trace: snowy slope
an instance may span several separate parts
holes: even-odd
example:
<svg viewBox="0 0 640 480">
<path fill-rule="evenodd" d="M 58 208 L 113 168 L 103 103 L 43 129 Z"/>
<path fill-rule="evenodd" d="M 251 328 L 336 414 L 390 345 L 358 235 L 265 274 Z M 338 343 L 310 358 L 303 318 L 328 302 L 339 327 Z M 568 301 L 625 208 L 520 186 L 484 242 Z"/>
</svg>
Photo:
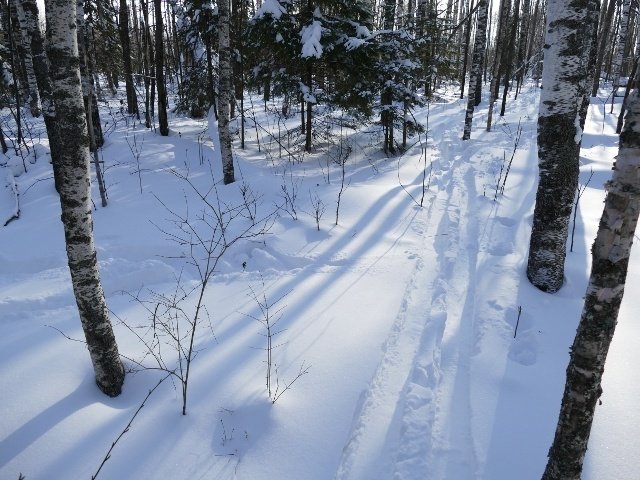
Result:
<svg viewBox="0 0 640 480">
<path fill-rule="evenodd" d="M 298 163 L 282 123 L 272 113 L 255 112 L 263 130 L 248 122 L 246 150 L 235 148 L 238 183 L 222 186 L 220 160 L 205 121 L 173 117 L 170 136 L 163 138 L 112 110 L 103 157 L 110 204 L 93 212 L 102 278 L 128 374 L 122 396 L 109 400 L 94 387 L 91 368 L 82 337 L 70 285 L 58 208 L 46 155 L 36 157 L 26 173 L 13 169 L 20 197 L 21 217 L 0 230 L 0 385 L 3 413 L 0 428 L 0 478 L 90 478 L 151 389 L 164 377 L 156 368 L 139 337 L 153 342 L 150 314 L 139 301 L 174 293 L 177 277 L 185 289 L 198 284 L 197 270 L 180 256 L 186 251 L 169 237 L 178 233 L 174 214 L 188 216 L 195 226 L 206 208 L 195 189 L 217 205 L 216 192 L 226 208 L 243 203 L 242 191 L 256 198 L 255 217 L 268 219 L 269 233 L 238 241 L 225 252 L 205 293 L 206 317 L 198 325 L 186 416 L 182 416 L 180 382 L 166 380 L 153 392 L 97 478 L 172 478 L 349 480 L 474 479 L 539 479 L 555 429 L 569 351 L 579 317 L 589 269 L 589 250 L 602 209 L 603 189 L 616 150 L 615 119 L 597 102 L 590 110 L 581 161 L 581 182 L 594 173 L 580 201 L 573 252 L 568 255 L 566 286 L 556 295 L 543 294 L 528 284 L 524 272 L 536 185 L 536 133 L 537 93 L 532 86 L 526 88 L 490 133 L 485 132 L 486 105 L 476 113 L 472 141 L 460 142 L 465 103 L 451 90 L 416 115 L 428 128 L 428 139 L 414 137 L 402 157 L 385 159 L 379 152 L 376 126 L 347 130 L 333 150 L 350 148 L 337 226 L 335 209 L 341 182 L 339 167 L 328 154 L 311 154 Z M 605 373 L 603 405 L 599 406 L 585 467 L 585 479 L 633 478 L 640 467 L 636 444 L 640 422 L 633 407 L 633 366 L 638 362 L 633 311 L 637 311 L 638 259 L 634 254 L 619 326 Z M 266 397 L 265 335 L 252 291 L 279 310 L 274 353 L 280 385 L 295 378 L 302 365 L 309 368 L 273 405 Z M 162 344 L 162 360 L 175 367 L 177 354 L 170 344 Z M 229 234 L 247 227 L 249 209 L 242 209 Z M 320 199 L 326 208 L 317 231 L 312 199 Z M 3 195 L 0 212 L 11 211 L 11 195 Z M 505 182 L 505 176 L 521 124 L 522 132 Z M 196 300 L 191 295 L 183 305 L 190 312 Z M 420 208 L 423 178 L 428 187 Z M 286 122 L 290 129 L 298 123 L 295 116 Z M 7 168 L 19 161 L 6 158 Z"/>
</svg>

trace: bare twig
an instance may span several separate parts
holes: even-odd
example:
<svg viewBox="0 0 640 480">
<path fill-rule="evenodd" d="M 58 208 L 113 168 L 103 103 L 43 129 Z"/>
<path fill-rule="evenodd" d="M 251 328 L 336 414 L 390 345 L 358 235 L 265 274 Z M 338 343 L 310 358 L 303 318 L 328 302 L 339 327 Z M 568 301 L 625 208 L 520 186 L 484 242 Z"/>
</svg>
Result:
<svg viewBox="0 0 640 480">
<path fill-rule="evenodd" d="M 111 458 L 111 454 L 113 450 L 116 445 L 120 440 L 130 429 L 133 422 L 144 406 L 146 402 L 155 390 L 168 378 L 169 378 L 170 374 L 168 374 L 160 379 L 157 383 L 147 394 L 140 405 L 135 412 L 125 427 L 114 441 L 113 441 L 111 446 L 107 452 L 100 465 L 94 475 L 92 475 L 91 480 L 95 480 L 103 467 L 107 461 Z"/>
</svg>

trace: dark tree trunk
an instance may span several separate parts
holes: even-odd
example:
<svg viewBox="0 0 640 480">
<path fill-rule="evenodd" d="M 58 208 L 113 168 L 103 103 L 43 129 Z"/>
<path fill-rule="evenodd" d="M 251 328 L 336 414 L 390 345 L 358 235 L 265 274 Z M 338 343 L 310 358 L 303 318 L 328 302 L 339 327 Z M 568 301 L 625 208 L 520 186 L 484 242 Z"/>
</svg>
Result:
<svg viewBox="0 0 640 480">
<path fill-rule="evenodd" d="M 476 92 L 477 88 L 482 82 L 482 66 L 484 62 L 484 58 L 486 46 L 486 32 L 488 12 L 488 0 L 480 0 L 478 12 L 478 17 L 476 31 L 469 84 L 469 89 L 465 119 L 464 131 L 462 139 L 467 141 L 470 137 L 473 118 L 474 108 L 476 104 Z"/>
<path fill-rule="evenodd" d="M 154 0 L 155 20 L 155 71 L 158 107 L 158 123 L 161 136 L 168 136 L 169 132 L 167 113 L 167 99 L 165 78 L 164 71 L 164 32 L 162 12 L 162 0 Z"/>
<path fill-rule="evenodd" d="M 149 13 L 147 0 L 141 0 L 141 8 L 143 17 L 141 27 L 142 31 L 143 49 L 144 87 L 145 85 L 145 124 L 146 128 L 152 128 L 152 107 L 153 103 L 152 96 L 152 92 L 154 87 L 156 86 L 151 83 L 152 61 L 151 51 L 152 52 L 150 27 L 149 26 Z"/>
<path fill-rule="evenodd" d="M 510 45 L 505 50 L 505 63 L 504 68 L 505 72 L 504 79 L 504 85 L 500 116 L 504 116 L 506 108 L 507 97 L 510 86 L 513 57 L 515 52 L 517 31 L 519 19 L 519 12 L 520 2 L 519 0 L 515 0 L 514 11 L 511 28 L 511 32 L 509 36 L 509 41 Z"/>
<path fill-rule="evenodd" d="M 218 111 L 219 115 L 218 120 L 218 128 L 221 152 L 224 184 L 229 184 L 235 181 L 231 136 L 229 128 L 230 116 L 230 105 L 232 98 L 232 76 L 231 51 L 229 31 L 230 23 L 230 17 L 229 0 L 220 0 L 218 3 L 218 37 L 219 77 L 218 86 L 219 100 Z"/>
<path fill-rule="evenodd" d="M 312 144 L 312 108 L 313 104 L 310 99 L 305 102 L 306 104 L 306 115 L 305 138 L 305 151 L 311 152 Z M 307 71 L 307 80 L 310 92 L 312 91 L 313 79 L 313 70 L 311 60 L 308 60 Z"/>
<path fill-rule="evenodd" d="M 609 37 L 615 9 L 616 0 L 609 0 L 609 2 L 604 19 L 603 23 L 599 30 L 598 39 L 599 43 L 594 73 L 593 84 L 591 94 L 592 98 L 596 96 L 598 91 L 601 73 L 606 49 L 609 45 Z"/>
<path fill-rule="evenodd" d="M 120 0 L 119 7 L 119 33 L 122 47 L 127 103 L 127 113 L 139 115 L 137 99 L 133 78 L 133 72 L 131 60 L 130 36 L 129 23 L 129 12 L 126 0 Z"/>
</svg>

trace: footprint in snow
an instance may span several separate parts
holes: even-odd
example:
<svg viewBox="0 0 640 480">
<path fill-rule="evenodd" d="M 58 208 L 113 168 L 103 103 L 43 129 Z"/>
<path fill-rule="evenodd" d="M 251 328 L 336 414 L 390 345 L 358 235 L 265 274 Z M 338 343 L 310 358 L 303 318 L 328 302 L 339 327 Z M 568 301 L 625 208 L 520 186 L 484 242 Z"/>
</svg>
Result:
<svg viewBox="0 0 640 480">
<path fill-rule="evenodd" d="M 538 344 L 535 330 L 528 330 L 518 334 L 517 337 L 514 339 L 509 351 L 508 356 L 511 360 L 524 366 L 529 366 L 533 365 L 537 362 Z"/>
<path fill-rule="evenodd" d="M 516 221 L 515 219 L 507 217 L 498 216 L 494 219 L 501 224 L 508 227 L 515 225 Z"/>
<path fill-rule="evenodd" d="M 489 247 L 488 251 L 491 255 L 498 256 L 506 256 L 514 251 L 514 246 L 512 242 L 508 241 L 501 241 L 495 243 Z"/>
</svg>

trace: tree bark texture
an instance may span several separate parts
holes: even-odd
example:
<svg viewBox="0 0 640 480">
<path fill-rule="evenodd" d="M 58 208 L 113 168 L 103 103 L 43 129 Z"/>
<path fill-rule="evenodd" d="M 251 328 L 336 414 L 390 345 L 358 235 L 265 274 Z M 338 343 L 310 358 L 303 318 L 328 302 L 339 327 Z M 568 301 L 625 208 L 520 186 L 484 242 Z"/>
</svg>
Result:
<svg viewBox="0 0 640 480">
<path fill-rule="evenodd" d="M 496 39 L 494 61 L 492 71 L 492 76 L 490 86 L 490 96 L 488 108 L 487 125 L 485 130 L 491 131 L 493 119 L 493 113 L 494 105 L 498 97 L 500 81 L 504 68 L 505 60 L 505 52 L 507 48 L 510 48 L 511 40 L 507 38 L 509 33 L 509 25 L 511 6 L 511 0 L 500 0 L 500 16 L 498 26 L 498 31 Z"/>
<path fill-rule="evenodd" d="M 626 43 L 627 32 L 629 24 L 629 12 L 631 4 L 631 0 L 623 0 L 623 7 L 620 18 L 620 23 L 618 33 L 618 40 L 616 44 L 616 48 L 612 63 L 612 76 L 613 90 L 612 97 L 613 95 L 612 103 L 616 95 L 619 85 L 621 73 L 621 69 L 624 58 L 625 47 Z"/>
<path fill-rule="evenodd" d="M 50 67 L 49 71 L 56 114 L 57 129 L 63 141 L 57 147 L 59 151 L 52 153 L 59 166 L 53 171 L 59 178 L 61 206 L 69 268 L 79 314 L 99 388 L 109 396 L 116 396 L 120 394 L 124 378 L 124 371 L 113 332 L 103 291 L 100 281 L 93 235 L 93 225 L 91 211 L 88 135 L 82 93 L 79 65 L 75 0 L 45 0 L 47 27 L 47 53 Z"/>
<path fill-rule="evenodd" d="M 87 28 L 84 18 L 84 0 L 77 0 L 76 6 L 77 22 L 78 52 L 80 63 L 80 70 L 84 104 L 87 118 L 87 122 L 90 141 L 90 151 L 93 152 L 104 145 L 104 139 L 99 112 L 97 108 L 97 98 L 95 94 L 93 72 L 90 64 L 88 60 L 89 42 L 90 35 L 88 35 Z"/>
<path fill-rule="evenodd" d="M 20 1 L 16 0 L 11 1 L 15 5 L 19 28 L 21 35 L 21 42 L 23 46 L 24 56 L 22 60 L 24 64 L 28 90 L 30 112 L 33 117 L 39 117 L 41 114 L 41 105 L 38 86 L 34 68 L 31 50 L 31 44 L 24 10 Z"/>
<path fill-rule="evenodd" d="M 123 62 L 125 77 L 125 82 L 127 102 L 127 113 L 132 114 L 139 114 L 137 100 L 133 78 L 133 72 L 131 60 L 130 36 L 129 23 L 129 13 L 126 0 L 120 0 L 119 5 L 119 33 L 122 47 L 123 57 Z"/>
<path fill-rule="evenodd" d="M 615 8 L 616 0 L 609 0 L 608 6 L 604 17 L 603 24 L 599 27 L 598 42 L 598 52 L 597 52 L 591 96 L 594 97 L 597 95 L 602 67 L 604 60 L 605 52 L 607 48 L 609 40 L 609 36 L 612 24 Z"/>
<path fill-rule="evenodd" d="M 222 162 L 224 185 L 235 182 L 231 136 L 229 128 L 230 116 L 230 104 L 232 97 L 232 72 L 230 38 L 229 30 L 230 20 L 230 15 L 229 0 L 221 0 L 218 5 L 219 61 L 219 78 L 218 91 L 219 95 L 218 116 L 218 124 Z"/>
<path fill-rule="evenodd" d="M 168 136 L 169 132 L 167 113 L 167 98 L 164 71 L 164 51 L 163 36 L 164 30 L 161 4 L 162 0 L 154 0 L 155 22 L 155 63 L 156 83 L 158 107 L 158 123 L 161 136 Z"/>
<path fill-rule="evenodd" d="M 28 35 L 30 39 L 30 46 L 33 64 L 40 97 L 43 116 L 49 141 L 50 150 L 52 153 L 52 164 L 54 171 L 57 167 L 56 159 L 53 152 L 58 152 L 60 149 L 59 145 L 60 141 L 57 132 L 57 126 L 55 116 L 55 110 L 52 98 L 51 82 L 49 76 L 49 67 L 44 44 L 44 37 L 40 28 L 38 7 L 36 0 L 17 0 L 23 11 Z M 57 182 L 60 176 L 54 174 L 54 179 L 57 193 L 61 190 Z"/>
<path fill-rule="evenodd" d="M 613 172 L 612 180 L 606 185 L 607 195 L 596 239 L 592 249 L 592 268 L 580 322 L 572 348 L 558 424 L 547 465 L 542 480 L 579 480 L 597 401 L 601 394 L 601 382 L 608 350 L 614 334 L 625 285 L 630 252 L 640 210 L 640 93 L 637 86 L 628 99 L 624 128 L 620 137 L 619 150 Z"/>
<path fill-rule="evenodd" d="M 470 137 L 475 104 L 475 94 L 478 83 L 481 83 L 482 67 L 484 62 L 484 58 L 486 46 L 486 32 L 488 12 L 488 0 L 480 0 L 474 45 L 471 69 L 469 83 L 468 97 L 463 136 L 462 139 L 467 141 Z"/>
<path fill-rule="evenodd" d="M 536 198 L 527 269 L 527 276 L 533 285 L 546 292 L 554 293 L 563 285 L 564 266 L 569 222 L 578 181 L 581 132 L 579 125 L 579 108 L 582 102 L 581 83 L 587 76 L 586 66 L 583 60 L 584 49 L 590 47 L 590 39 L 582 33 L 588 18 L 589 0 L 550 0 L 547 9 L 547 21 L 544 52 L 543 87 L 540 98 L 538 126 L 538 153 L 540 177 Z"/>
</svg>

